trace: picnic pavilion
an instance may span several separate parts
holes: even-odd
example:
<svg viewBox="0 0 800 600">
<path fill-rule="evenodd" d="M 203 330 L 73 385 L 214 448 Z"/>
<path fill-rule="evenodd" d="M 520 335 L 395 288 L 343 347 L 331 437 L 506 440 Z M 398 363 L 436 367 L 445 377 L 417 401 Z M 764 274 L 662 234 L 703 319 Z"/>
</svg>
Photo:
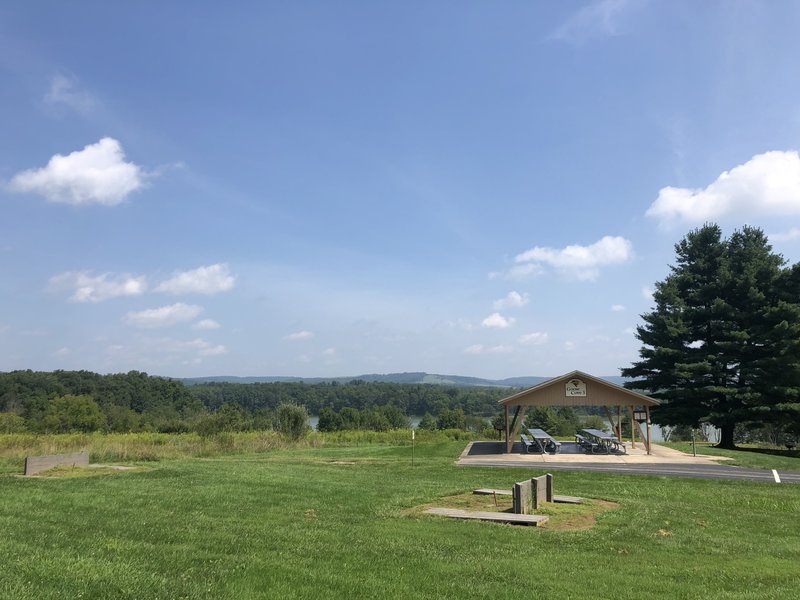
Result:
<svg viewBox="0 0 800 600">
<path fill-rule="evenodd" d="M 635 447 L 636 429 L 649 455 L 650 454 L 651 436 L 650 407 L 660 405 L 657 400 L 588 374 L 576 370 L 561 376 L 555 377 L 530 388 L 507 397 L 499 401 L 504 407 L 506 453 L 511 453 L 514 442 L 519 436 L 527 411 L 533 406 L 576 406 L 602 407 L 615 435 L 622 442 L 621 428 L 624 411 L 628 411 L 631 424 L 631 445 Z M 642 423 L 646 423 L 646 431 L 642 431 Z"/>
</svg>

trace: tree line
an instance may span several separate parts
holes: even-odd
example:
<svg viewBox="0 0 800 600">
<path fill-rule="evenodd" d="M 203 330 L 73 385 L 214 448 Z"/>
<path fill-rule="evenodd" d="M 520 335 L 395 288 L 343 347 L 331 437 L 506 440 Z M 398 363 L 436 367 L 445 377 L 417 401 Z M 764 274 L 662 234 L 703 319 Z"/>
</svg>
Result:
<svg viewBox="0 0 800 600">
<path fill-rule="evenodd" d="M 420 384 L 402 384 L 356 381 L 345 384 L 331 383 L 311 384 L 282 382 L 249 384 L 227 383 L 211 383 L 189 386 L 177 380 L 151 376 L 139 371 L 106 375 L 83 371 L 38 372 L 26 370 L 0 373 L 0 433 L 22 431 L 41 432 L 94 431 L 126 432 L 132 431 L 184 432 L 195 431 L 206 434 L 228 431 L 277 428 L 290 411 L 282 407 L 301 407 L 304 415 L 317 414 L 324 424 L 330 413 L 334 414 L 331 430 L 347 428 L 381 430 L 408 426 L 410 415 L 432 414 L 438 415 L 457 410 L 469 416 L 497 414 L 497 400 L 512 392 L 502 389 L 454 388 Z M 340 415 L 345 418 L 341 426 L 336 424 Z"/>
</svg>

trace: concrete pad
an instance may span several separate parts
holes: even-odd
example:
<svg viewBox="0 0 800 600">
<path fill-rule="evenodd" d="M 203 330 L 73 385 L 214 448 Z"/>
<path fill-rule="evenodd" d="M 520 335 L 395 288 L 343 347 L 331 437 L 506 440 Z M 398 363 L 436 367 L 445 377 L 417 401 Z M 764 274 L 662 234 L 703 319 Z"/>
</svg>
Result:
<svg viewBox="0 0 800 600">
<path fill-rule="evenodd" d="M 568 464 L 635 464 L 639 465 L 672 464 L 717 465 L 719 461 L 730 460 L 728 457 L 694 456 L 669 448 L 653 444 L 650 456 L 640 443 L 636 448 L 631 448 L 630 443 L 625 443 L 627 454 L 593 454 L 564 452 L 556 454 L 531 454 L 520 452 L 504 453 L 505 446 L 503 442 L 470 442 L 456 462 L 460 465 L 479 465 L 483 463 L 495 465 L 504 461 L 518 465 L 522 463 L 530 463 L 531 467 L 545 466 L 549 463 Z"/>
</svg>

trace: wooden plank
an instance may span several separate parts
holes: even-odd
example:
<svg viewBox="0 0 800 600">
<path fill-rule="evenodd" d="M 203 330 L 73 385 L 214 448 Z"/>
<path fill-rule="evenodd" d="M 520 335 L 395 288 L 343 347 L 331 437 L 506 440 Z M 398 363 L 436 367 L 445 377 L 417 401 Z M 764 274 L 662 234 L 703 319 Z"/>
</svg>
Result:
<svg viewBox="0 0 800 600">
<path fill-rule="evenodd" d="M 491 512 L 481 511 L 467 511 L 459 509 L 439 508 L 433 508 L 426 509 L 425 513 L 452 518 L 478 520 L 505 523 L 537 526 L 548 521 L 548 517 L 541 515 L 526 515 L 510 513 Z"/>
<path fill-rule="evenodd" d="M 517 514 L 530 514 L 534 508 L 533 503 L 533 492 L 531 480 L 528 480 L 516 483 L 513 487 L 513 512 Z"/>
<path fill-rule="evenodd" d="M 566 496 L 562 495 L 553 495 L 553 502 L 558 503 L 576 504 L 580 504 L 584 502 L 584 499 L 579 497 Z"/>
<path fill-rule="evenodd" d="M 482 495 L 487 495 L 510 496 L 514 493 L 510 490 L 505 490 L 485 488 L 482 488 L 473 490 L 473 494 Z"/>
<path fill-rule="evenodd" d="M 25 476 L 35 475 L 39 473 L 59 466 L 87 468 L 89 464 L 89 455 L 87 451 L 77 453 L 39 456 L 30 456 L 25 458 L 24 469 Z"/>
</svg>

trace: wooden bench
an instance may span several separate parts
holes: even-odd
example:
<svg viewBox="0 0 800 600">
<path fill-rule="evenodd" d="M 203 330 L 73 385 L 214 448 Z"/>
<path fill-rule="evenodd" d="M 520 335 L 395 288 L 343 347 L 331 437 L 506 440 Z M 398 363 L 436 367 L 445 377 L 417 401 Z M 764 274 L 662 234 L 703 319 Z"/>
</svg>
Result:
<svg viewBox="0 0 800 600">
<path fill-rule="evenodd" d="M 518 514 L 503 512 L 467 511 L 460 509 L 438 508 L 434 507 L 426 510 L 425 513 L 452 518 L 463 519 L 473 519 L 485 521 L 491 521 L 503 523 L 537 526 L 548 521 L 548 517 L 543 515 Z"/>
</svg>

